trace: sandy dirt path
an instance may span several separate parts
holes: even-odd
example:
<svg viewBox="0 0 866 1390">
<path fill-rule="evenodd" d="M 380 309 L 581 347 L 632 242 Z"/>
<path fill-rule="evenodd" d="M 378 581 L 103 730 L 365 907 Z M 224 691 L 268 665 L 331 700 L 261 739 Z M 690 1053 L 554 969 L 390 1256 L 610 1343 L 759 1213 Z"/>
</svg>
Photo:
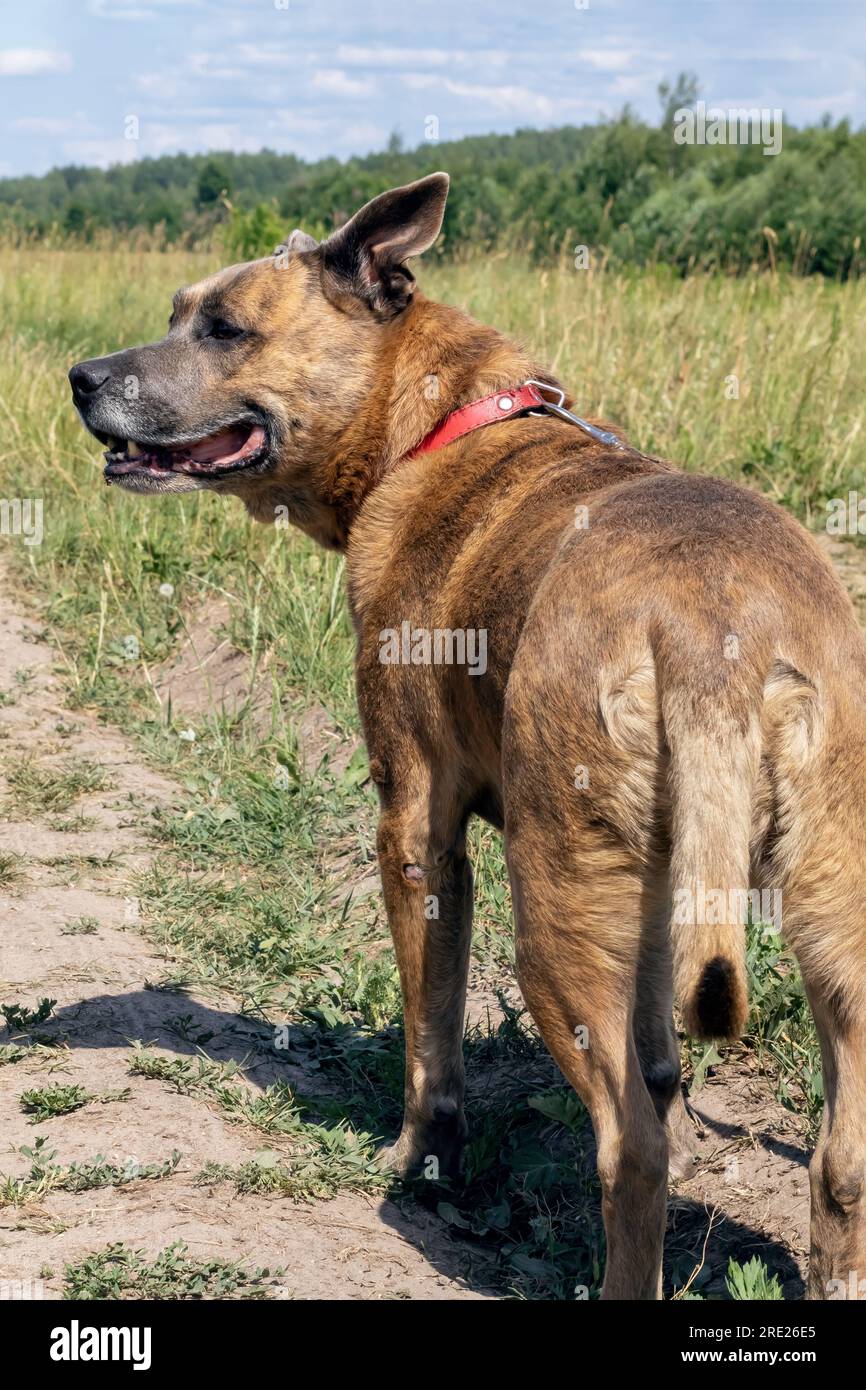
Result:
<svg viewBox="0 0 866 1390">
<path fill-rule="evenodd" d="M 482 1296 L 471 1273 L 479 1257 L 447 1238 L 439 1221 L 414 1207 L 409 1220 L 394 1203 L 352 1194 L 310 1204 L 236 1193 L 231 1183 L 200 1187 L 193 1180 L 207 1162 L 240 1165 L 264 1148 L 279 1151 L 280 1142 L 230 1122 L 205 1100 L 127 1073 L 133 1039 L 153 1044 L 167 1057 L 188 1057 L 195 1049 L 178 1034 L 178 1018 L 192 1014 L 195 1026 L 215 1033 L 208 1050 L 217 1058 L 243 1057 L 255 1025 L 191 995 L 153 989 L 167 974 L 167 964 L 136 929 L 132 881 L 154 852 L 141 828 L 153 803 L 170 799 L 177 789 L 143 765 L 127 740 L 84 713 L 65 710 L 55 654 L 30 620 L 15 612 L 8 580 L 0 573 L 0 692 L 0 763 L 8 774 L 29 760 L 43 769 L 86 761 L 102 768 L 108 788 L 79 796 L 69 814 L 93 820 L 85 829 L 52 829 L 44 817 L 13 819 L 6 810 L 0 830 L 0 855 L 16 857 L 14 882 L 0 887 L 0 1003 L 33 1008 L 44 996 L 56 1000 L 53 1016 L 34 1030 L 43 1042 L 64 1048 L 0 1067 L 0 1173 L 21 1177 L 31 1166 L 18 1150 L 45 1133 L 58 1163 L 85 1162 L 100 1154 L 114 1163 L 162 1164 L 177 1150 L 181 1161 L 169 1177 L 77 1193 L 49 1192 L 38 1200 L 0 1207 L 0 1281 L 42 1279 L 43 1297 L 61 1297 L 64 1265 L 119 1240 L 152 1256 L 174 1241 L 183 1240 L 193 1257 L 241 1260 L 251 1266 L 285 1269 L 271 1295 L 284 1298 L 459 1299 Z M 129 1099 L 96 1104 L 33 1126 L 19 1104 L 22 1091 L 57 1083 L 76 1084 L 97 1095 L 129 1088 Z M 83 918 L 97 922 L 95 934 L 69 933 Z M 0 803 L 9 796 L 9 776 L 0 776 Z M 14 1041 L 16 1033 L 0 1026 L 0 1046 Z"/>
<path fill-rule="evenodd" d="M 0 881 L 0 1004 L 33 1007 L 46 996 L 56 1001 L 52 1016 L 34 1031 L 51 1050 L 35 1050 L 22 1061 L 0 1066 L 0 1174 L 23 1177 L 31 1166 L 20 1150 L 45 1134 L 58 1163 L 87 1162 L 98 1154 L 117 1163 L 162 1164 L 178 1151 L 178 1167 L 167 1177 L 74 1193 L 52 1192 L 22 1203 L 0 1204 L 0 1281 L 35 1281 L 44 1298 L 62 1297 L 64 1266 L 119 1240 L 152 1256 L 179 1239 L 193 1255 L 285 1270 L 270 1290 L 275 1298 L 461 1299 L 491 1296 L 484 1251 L 454 1240 L 438 1218 L 416 1206 L 352 1194 L 308 1204 L 236 1193 L 231 1183 L 197 1184 L 195 1178 L 207 1162 L 238 1165 L 280 1144 L 228 1119 L 206 1100 L 127 1073 L 134 1039 L 171 1058 L 188 1058 L 195 1050 L 179 1020 L 191 1015 L 194 1029 L 214 1034 L 207 1051 L 217 1059 L 240 1059 L 255 1051 L 255 1024 L 198 997 L 157 988 L 172 966 L 137 929 L 134 877 L 156 853 L 143 828 L 152 805 L 177 797 L 177 787 L 145 766 L 129 741 L 88 714 L 65 708 L 57 657 L 32 621 L 16 610 L 13 589 L 0 569 L 0 804 L 7 807 L 0 826 L 0 856 L 9 856 L 8 882 Z M 700 1251 L 708 1227 L 707 1262 L 723 1268 L 729 1247 L 742 1259 L 758 1253 L 780 1271 L 787 1297 L 800 1298 L 808 1241 L 808 1154 L 801 1119 L 779 1105 L 745 1048 L 716 1069 L 692 1103 L 702 1127 L 695 1175 L 675 1185 L 670 1210 L 666 1263 Z M 98 765 L 108 785 L 78 797 L 66 817 L 9 815 L 10 779 L 20 767 L 56 768 L 70 763 Z M 81 1085 L 97 1095 L 130 1088 L 128 1099 L 98 1103 L 34 1126 L 19 1102 L 22 1091 L 56 1083 Z M 862 612 L 866 591 L 862 550 L 836 543 L 828 547 Z M 254 1062 L 245 1083 L 254 1089 L 274 1076 Z M 0 1048 L 15 1041 L 15 1030 L 0 1027 Z"/>
</svg>

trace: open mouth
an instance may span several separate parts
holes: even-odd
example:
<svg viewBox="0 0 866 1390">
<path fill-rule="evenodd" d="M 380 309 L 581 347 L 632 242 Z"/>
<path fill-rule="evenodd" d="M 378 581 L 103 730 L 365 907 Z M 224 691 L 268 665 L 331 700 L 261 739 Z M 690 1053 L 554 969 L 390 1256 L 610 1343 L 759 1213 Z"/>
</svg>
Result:
<svg viewBox="0 0 866 1390">
<path fill-rule="evenodd" d="M 132 474 L 160 478 L 172 473 L 196 477 L 218 476 L 249 467 L 261 461 L 268 453 L 268 440 L 264 427 L 257 423 L 238 423 L 198 440 L 175 446 L 157 446 L 130 440 L 107 439 L 106 463 L 104 474 L 108 481 Z"/>
</svg>

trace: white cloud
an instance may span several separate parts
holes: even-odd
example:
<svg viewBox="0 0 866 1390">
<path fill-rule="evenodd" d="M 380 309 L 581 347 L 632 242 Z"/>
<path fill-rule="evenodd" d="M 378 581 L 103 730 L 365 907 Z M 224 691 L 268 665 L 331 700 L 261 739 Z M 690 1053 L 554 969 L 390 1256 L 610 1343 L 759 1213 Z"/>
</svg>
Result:
<svg viewBox="0 0 866 1390">
<path fill-rule="evenodd" d="M 211 76 L 232 73 L 237 77 L 240 66 L 296 71 L 301 65 L 310 63 L 310 56 L 301 54 L 278 44 L 244 41 L 231 44 L 230 49 L 217 52 L 207 51 L 195 51 L 185 55 L 183 72 L 189 69 L 199 74 Z"/>
<path fill-rule="evenodd" d="M 853 88 L 841 91 L 836 90 L 813 97 L 800 96 L 798 100 L 800 105 L 812 119 L 820 118 L 825 112 L 834 110 L 849 111 L 853 109 L 858 99 L 858 92 Z M 766 104 L 766 99 L 762 102 L 731 102 L 726 104 L 735 107 L 761 105 Z M 785 106 L 785 102 L 780 99 L 773 99 L 773 105 Z"/>
<path fill-rule="evenodd" d="M 610 86 L 610 95 L 614 97 L 621 97 L 629 101 L 645 96 L 649 102 L 657 91 L 658 80 L 656 76 L 648 74 L 629 76 L 618 74 Z"/>
<path fill-rule="evenodd" d="M 103 168 L 116 164 L 128 164 L 144 157 L 155 157 L 176 151 L 219 150 L 233 149 L 238 152 L 258 152 L 264 143 L 258 133 L 246 133 L 240 124 L 222 120 L 213 120 L 181 125 L 163 124 L 142 120 L 139 137 L 136 141 L 123 138 L 67 140 L 63 142 L 63 151 L 66 159 Z"/>
<path fill-rule="evenodd" d="M 72 67 L 72 60 L 69 54 L 58 51 L 39 49 L 9 49 L 0 51 L 0 76 L 35 76 L 48 73 L 68 72 Z"/>
<path fill-rule="evenodd" d="M 99 18 L 116 18 L 134 21 L 150 19 L 155 17 L 155 11 L 133 6 L 124 6 L 117 8 L 109 3 L 100 3 L 100 0 L 94 0 L 91 9 L 92 13 Z"/>
<path fill-rule="evenodd" d="M 135 21 L 156 18 L 160 11 L 183 9 L 203 9 L 205 0 L 144 0 L 144 4 L 139 0 L 89 0 L 89 9 L 91 13 L 100 18 L 131 20 Z"/>
<path fill-rule="evenodd" d="M 388 132 L 381 126 L 368 122 L 347 122 L 340 124 L 339 133 L 334 137 L 345 148 L 354 150 L 361 149 L 381 149 L 387 140 Z"/>
<path fill-rule="evenodd" d="M 63 152 L 65 157 L 73 162 L 106 168 L 113 164 L 134 162 L 139 153 L 138 142 L 119 139 L 86 139 L 63 142 Z"/>
<path fill-rule="evenodd" d="M 230 50 L 221 52 L 195 51 L 185 55 L 183 65 L 173 69 L 166 75 L 168 79 L 188 85 L 191 78 L 230 82 L 235 86 L 246 78 L 260 83 L 261 75 L 251 73 L 250 69 L 258 68 L 297 69 L 300 63 L 284 50 L 248 43 L 233 45 Z M 148 74 L 134 80 L 142 86 L 159 82 L 160 74 Z"/>
<path fill-rule="evenodd" d="M 361 46 L 357 45 L 340 45 L 336 52 L 337 61 L 350 66 L 394 67 L 401 68 L 450 67 L 470 64 L 475 67 L 486 65 L 504 66 L 510 57 L 504 50 L 478 50 L 470 51 L 455 49 L 392 47 L 380 45 Z"/>
<path fill-rule="evenodd" d="M 342 69 L 321 69 L 313 75 L 311 86 L 314 90 L 338 97 L 354 97 L 371 96 L 376 90 L 376 83 L 370 78 L 359 79 L 351 78 Z"/>
<path fill-rule="evenodd" d="M 297 69 L 304 60 L 296 51 L 291 51 L 281 45 L 241 42 L 234 51 L 241 60 L 253 66 L 283 69 L 288 68 Z"/>
<path fill-rule="evenodd" d="M 170 126 L 150 121 L 146 118 L 141 121 L 138 145 L 138 154 L 143 155 L 155 156 L 169 151 L 182 149 L 187 139 L 188 134 L 187 130 L 176 126 Z"/>
<path fill-rule="evenodd" d="M 74 134 L 81 136 L 86 135 L 94 129 L 92 123 L 84 116 L 83 112 L 76 112 L 70 117 L 31 116 L 17 118 L 11 122 L 11 128 L 29 134 L 57 137 Z"/>
<path fill-rule="evenodd" d="M 275 130 L 320 136 L 327 133 L 332 124 L 332 120 L 324 116 L 302 115 L 293 110 L 277 110 L 272 112 L 268 123 L 268 127 Z"/>
<path fill-rule="evenodd" d="M 408 73 L 402 78 L 408 87 L 417 90 L 429 90 L 478 102 L 497 114 L 522 119 L 536 119 L 548 124 L 558 119 L 566 120 L 582 112 L 595 111 L 597 103 L 588 99 L 569 97 L 551 97 L 523 86 L 511 85 L 498 86 L 464 83 L 429 74 Z"/>
<path fill-rule="evenodd" d="M 230 123 L 208 123 L 197 128 L 192 134 L 193 141 L 208 149 L 231 150 L 238 152 L 258 152 L 262 147 L 262 139 L 258 134 L 245 134 L 239 125 Z M 188 146 L 190 137 L 186 135 L 183 143 Z M 182 143 L 179 136 L 176 142 L 180 147 Z"/>
<path fill-rule="evenodd" d="M 631 51 L 624 49 L 608 48 L 610 49 L 580 49 L 577 55 L 580 62 L 600 71 L 617 71 L 622 68 L 629 66 L 634 55 Z"/>
<path fill-rule="evenodd" d="M 182 101 L 184 97 L 189 95 L 189 81 L 184 82 L 180 77 L 159 73 L 148 73 L 135 76 L 132 80 L 133 85 L 148 98 L 164 103 L 172 103 L 176 101 Z"/>
<path fill-rule="evenodd" d="M 295 139 L 302 137 L 317 139 L 325 143 L 325 147 L 334 152 L 362 149 L 382 149 L 387 141 L 390 131 L 386 126 L 367 120 L 352 121 L 341 114 L 333 114 L 328 107 L 323 107 L 320 113 L 300 113 L 293 109 L 279 109 L 271 113 L 262 133 L 261 143 L 271 143 L 272 137 L 279 143 L 279 136 Z"/>
</svg>

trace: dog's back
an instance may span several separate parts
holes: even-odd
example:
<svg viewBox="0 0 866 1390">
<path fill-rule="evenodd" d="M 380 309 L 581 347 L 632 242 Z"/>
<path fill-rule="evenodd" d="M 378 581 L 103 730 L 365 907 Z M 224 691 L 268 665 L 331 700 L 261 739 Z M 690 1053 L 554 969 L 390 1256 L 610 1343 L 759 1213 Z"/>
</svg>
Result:
<svg viewBox="0 0 866 1390">
<path fill-rule="evenodd" d="M 504 828 L 516 913 L 518 973 L 526 1000 L 552 1053 L 589 1108 L 596 1131 L 607 1237 L 606 1297 L 655 1297 L 659 1291 L 668 1165 L 683 1165 L 692 1144 L 671 1010 L 675 982 L 687 1027 L 702 1037 L 736 1034 L 746 1017 L 745 918 L 754 887 L 781 896 L 784 930 L 798 954 L 821 1040 L 828 1105 L 812 1172 L 812 1293 L 865 1266 L 866 958 L 858 870 L 865 856 L 866 651 L 847 598 L 804 531 L 761 496 L 719 481 L 694 477 L 546 415 L 504 418 L 429 453 L 417 449 L 454 412 L 550 375 L 505 335 L 417 295 L 406 259 L 431 246 L 441 228 L 448 178 L 439 173 L 373 200 L 321 245 L 295 232 L 273 258 L 231 269 L 181 293 L 164 340 L 78 365 L 69 373 L 79 413 L 108 448 L 106 479 L 135 491 L 179 493 L 205 487 L 240 498 L 258 520 L 290 519 L 324 544 L 346 551 L 351 606 L 358 633 L 357 692 L 381 807 L 377 844 L 385 899 L 403 986 L 406 1060 L 404 1127 L 386 1159 L 405 1172 L 435 1156 L 442 1172 L 457 1169 L 465 1133 L 462 1042 L 473 896 L 464 832 L 472 813 Z"/>
</svg>

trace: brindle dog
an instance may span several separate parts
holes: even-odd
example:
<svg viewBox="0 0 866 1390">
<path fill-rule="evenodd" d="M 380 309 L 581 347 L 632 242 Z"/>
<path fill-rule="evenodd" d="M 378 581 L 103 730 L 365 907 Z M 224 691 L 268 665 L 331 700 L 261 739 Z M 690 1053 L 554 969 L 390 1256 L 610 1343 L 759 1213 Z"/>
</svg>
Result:
<svg viewBox="0 0 866 1390">
<path fill-rule="evenodd" d="M 228 269 L 178 293 L 163 340 L 74 366 L 69 377 L 84 424 L 109 448 L 105 479 L 142 493 L 211 489 L 238 497 L 260 522 L 286 515 L 320 543 L 344 551 L 357 644 L 357 694 L 381 809 L 377 850 L 405 1004 L 405 1120 L 387 1159 L 402 1172 L 432 1154 L 453 1169 L 465 1135 L 461 1046 L 473 892 L 464 834 L 473 813 L 504 830 L 514 903 L 518 981 L 552 1055 L 587 1105 L 595 1128 L 607 1240 L 606 1298 L 658 1297 L 669 1168 L 691 1145 L 671 1010 L 674 992 L 693 1036 L 737 1036 L 745 1023 L 744 908 L 750 884 L 782 891 L 786 937 L 798 955 L 820 1035 L 827 1095 L 823 1127 L 812 1165 L 811 1297 L 825 1297 L 854 1271 L 866 1277 L 866 945 L 859 873 L 866 860 L 866 649 L 848 597 L 806 531 L 761 495 L 598 440 L 544 413 L 500 421 L 436 451 L 407 456 L 453 408 L 548 373 L 504 335 L 418 293 L 406 260 L 431 246 L 440 229 L 449 180 L 436 174 L 376 198 L 320 245 L 299 231 L 273 257 Z M 487 633 L 487 666 L 430 660 L 423 633 Z M 384 660 L 384 634 L 411 630 L 410 660 Z"/>
</svg>

